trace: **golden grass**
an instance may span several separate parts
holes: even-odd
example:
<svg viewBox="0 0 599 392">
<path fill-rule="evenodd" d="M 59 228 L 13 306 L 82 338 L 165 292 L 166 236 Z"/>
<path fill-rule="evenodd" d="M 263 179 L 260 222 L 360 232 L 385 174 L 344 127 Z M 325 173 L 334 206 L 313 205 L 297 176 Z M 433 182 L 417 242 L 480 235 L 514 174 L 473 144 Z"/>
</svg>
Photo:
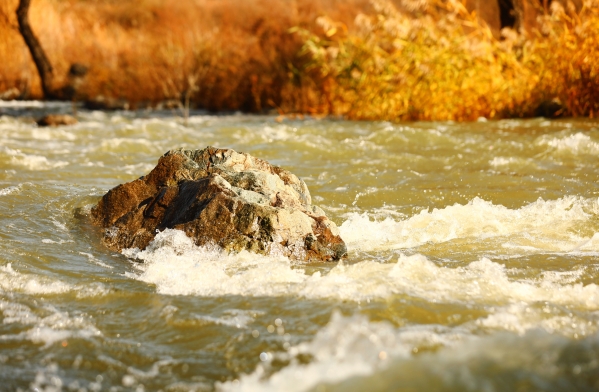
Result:
<svg viewBox="0 0 599 392">
<path fill-rule="evenodd" d="M 397 10 L 389 0 L 374 0 L 376 12 L 356 18 L 357 31 L 348 31 L 343 24 L 328 18 L 320 18 L 323 34 L 318 35 L 305 30 L 299 30 L 305 40 L 303 51 L 311 60 L 305 70 L 320 88 L 325 99 L 316 110 L 323 113 L 341 115 L 354 119 L 379 120 L 474 120 L 480 117 L 493 118 L 531 116 L 545 102 L 550 100 L 563 104 L 562 115 L 595 116 L 599 108 L 599 1 L 591 0 L 579 11 L 572 9 L 566 11 L 555 2 L 551 14 L 543 16 L 539 23 L 539 29 L 527 32 L 504 31 L 502 40 L 495 38 L 489 29 L 458 0 L 438 1 L 421 1 L 420 17 L 408 16 Z"/>
<path fill-rule="evenodd" d="M 79 0 L 33 0 L 29 15 L 31 23 L 55 70 L 58 85 L 62 84 L 70 65 L 75 62 L 91 66 L 84 88 L 87 98 L 102 96 L 137 103 L 154 103 L 169 99 L 180 100 L 186 93 L 196 105 L 215 110 L 234 110 L 259 111 L 269 106 L 294 111 L 301 107 L 301 88 L 296 88 L 290 74 L 302 64 L 297 52 L 302 44 L 298 36 L 288 33 L 290 26 L 311 27 L 318 16 L 326 13 L 350 22 L 359 11 L 370 8 L 367 0 L 293 0 L 185 0 L 166 2 L 159 0 L 143 0 L 132 2 L 101 0 L 92 2 Z M 0 92 L 16 88 L 34 98 L 41 98 L 40 83 L 27 49 L 18 32 L 15 11 L 19 0 L 4 0 L 0 6 L 0 18 L 8 23 L 0 23 L 0 57 L 7 60 L 0 70 Z"/>
<path fill-rule="evenodd" d="M 521 32 L 506 30 L 500 39 L 458 0 L 409 0 L 408 15 L 400 12 L 390 0 L 220 0 L 181 0 L 174 2 L 147 0 L 128 2 L 113 0 L 33 0 L 30 12 L 31 23 L 55 70 L 58 85 L 64 83 L 70 64 L 82 63 L 91 67 L 81 93 L 91 100 L 100 96 L 128 101 L 132 104 L 155 104 L 165 100 L 190 101 L 197 106 L 215 110 L 241 110 L 255 112 L 275 108 L 282 113 L 302 113 L 342 115 L 352 119 L 387 120 L 473 120 L 480 117 L 493 118 L 531 116 L 543 102 L 554 101 L 563 104 L 562 115 L 596 116 L 599 111 L 599 0 L 587 0 L 582 10 L 564 9 L 553 2 L 552 10 L 538 21 L 538 29 Z M 36 70 L 18 31 L 15 12 L 19 0 L 4 0 L 0 6 L 0 95 L 41 98 L 41 89 Z"/>
</svg>

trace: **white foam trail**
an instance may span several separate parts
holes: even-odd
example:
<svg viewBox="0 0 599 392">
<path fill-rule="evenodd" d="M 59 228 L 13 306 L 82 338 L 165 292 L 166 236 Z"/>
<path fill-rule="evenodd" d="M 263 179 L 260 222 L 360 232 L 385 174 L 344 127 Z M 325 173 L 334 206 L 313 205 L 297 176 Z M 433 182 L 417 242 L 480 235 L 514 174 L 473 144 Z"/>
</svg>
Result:
<svg viewBox="0 0 599 392">
<path fill-rule="evenodd" d="M 50 306 L 44 307 L 44 313 L 51 313 L 44 317 L 38 316 L 33 310 L 26 306 L 21 304 L 4 301 L 0 301 L 0 312 L 3 317 L 2 324 L 19 324 L 33 327 L 14 335 L 7 334 L 0 336 L 0 341 L 5 340 L 28 340 L 34 343 L 40 344 L 44 344 L 44 347 L 48 347 L 57 342 L 62 341 L 65 346 L 68 344 L 67 339 L 75 337 L 84 338 L 89 338 L 95 336 L 100 336 L 101 332 L 92 324 L 88 317 L 81 315 L 70 316 L 67 312 L 61 312 Z"/>
<path fill-rule="evenodd" d="M 54 142 L 61 140 L 72 141 L 76 141 L 77 137 L 75 133 L 69 131 L 61 128 L 55 127 L 50 127 L 48 128 L 33 128 L 31 131 L 31 135 L 32 139 L 37 140 L 41 140 L 45 141 Z"/>
<path fill-rule="evenodd" d="M 27 100 L 0 100 L 0 108 L 46 108 L 71 110 L 71 103 L 62 101 L 55 101 L 51 102 L 49 101 Z"/>
<path fill-rule="evenodd" d="M 489 165 L 495 168 L 502 168 L 507 166 L 521 168 L 519 167 L 535 168 L 539 168 L 535 161 L 529 158 L 511 157 L 499 157 L 495 156 L 490 162 L 489 160 Z"/>
<path fill-rule="evenodd" d="M 579 314 L 566 311 L 559 306 L 545 305 L 541 307 L 532 307 L 528 304 L 524 303 L 515 303 L 507 306 L 494 309 L 494 312 L 483 318 L 476 320 L 468 327 L 479 327 L 484 329 L 487 333 L 490 331 L 510 331 L 522 335 L 530 331 L 541 329 L 549 333 L 555 334 L 556 333 L 575 339 L 596 334 L 599 330 L 599 314 L 587 314 L 583 317 Z"/>
<path fill-rule="evenodd" d="M 144 272 L 135 277 L 146 282 L 156 284 L 158 293 L 167 294 L 190 294 L 212 296 L 232 294 L 237 295 L 271 295 L 284 291 L 286 286 L 292 283 L 300 283 L 306 279 L 306 275 L 301 270 L 292 270 L 290 261 L 284 257 L 266 257 L 244 252 L 234 255 L 227 255 L 217 247 L 196 247 L 190 238 L 180 231 L 167 229 L 157 235 L 150 245 L 143 251 L 135 250 L 124 250 L 123 255 L 145 261 L 147 263 L 135 265 Z"/>
<path fill-rule="evenodd" d="M 216 390 L 221 392 L 272 391 L 289 391 L 294 392 L 320 390 L 319 386 L 326 386 L 325 390 L 344 391 L 360 391 L 369 390 L 382 391 L 395 390 L 399 385 L 411 390 L 434 390 L 435 385 L 445 390 L 498 390 L 492 385 L 505 387 L 522 379 L 509 380 L 498 377 L 503 369 L 507 375 L 522 370 L 545 381 L 553 380 L 558 368 L 579 363 L 592 369 L 598 367 L 593 356 L 599 335 L 589 335 L 587 343 L 573 343 L 588 348 L 587 354 L 576 358 L 574 363 L 560 355 L 571 341 L 559 335 L 554 335 L 538 329 L 527 330 L 521 333 L 500 332 L 478 336 L 461 327 L 447 327 L 436 325 L 418 325 L 396 328 L 384 323 L 374 323 L 359 315 L 344 317 L 335 312 L 329 324 L 318 332 L 312 341 L 289 348 L 285 353 L 261 353 L 262 363 L 250 374 L 241 376 L 238 380 L 216 384 Z M 279 371 L 271 365 L 274 359 L 290 363 Z M 301 357 L 310 359 L 309 363 L 297 359 Z"/>
<path fill-rule="evenodd" d="M 259 365 L 253 373 L 241 376 L 237 381 L 216 384 L 217 391 L 287 391 L 292 392 L 310 390 L 321 383 L 335 383 L 352 377 L 369 375 L 388 366 L 390 359 L 409 358 L 416 347 L 434 347 L 440 345 L 453 345 L 471 336 L 466 332 L 440 326 L 428 326 L 412 328 L 397 329 L 386 323 L 373 323 L 368 321 L 366 317 L 360 315 L 349 317 L 344 317 L 336 311 L 327 326 L 320 330 L 312 341 L 290 348 L 287 353 L 277 354 L 265 353 L 261 357 L 265 363 Z M 290 360 L 290 365 L 266 378 L 272 359 L 280 358 Z M 302 364 L 296 359 L 300 355 L 312 357 L 311 363 Z"/>
<path fill-rule="evenodd" d="M 114 138 L 103 139 L 99 146 L 99 150 L 102 151 L 123 152 L 124 153 L 131 151 L 139 151 L 150 152 L 154 153 L 157 149 L 159 143 L 148 140 L 145 138 L 118 138 L 114 137 Z"/>
<path fill-rule="evenodd" d="M 4 292 L 11 292 L 15 291 L 22 292 L 29 294 L 58 294 L 67 292 L 71 290 L 71 286 L 62 282 L 49 279 L 50 278 L 39 278 L 35 276 L 25 275 L 18 272 L 13 269 L 11 263 L 9 263 L 5 266 L 0 266 L 0 290 Z"/>
<path fill-rule="evenodd" d="M 481 199 L 477 197 L 465 205 L 456 204 L 441 209 L 425 210 L 405 220 L 397 221 L 389 218 L 379 221 L 372 220 L 368 214 L 352 213 L 340 227 L 341 236 L 346 242 L 350 250 L 362 250 L 366 251 L 409 248 L 428 243 L 440 243 L 460 238 L 470 238 L 487 239 L 493 237 L 516 237 L 516 243 L 522 242 L 517 239 L 521 236 L 534 236 L 538 241 L 523 241 L 532 243 L 534 248 L 541 251 L 567 252 L 579 247 L 581 242 L 589 240 L 573 234 L 571 229 L 583 222 L 592 223 L 599 213 L 599 200 L 570 196 L 559 199 L 547 201 L 540 199 L 518 209 L 510 209 Z M 588 244 L 585 249 L 599 252 L 599 247 L 591 249 L 592 244 Z M 508 239 L 505 244 L 513 244 Z"/>
<path fill-rule="evenodd" d="M 7 148 L 3 148 L 0 152 L 5 154 L 10 157 L 10 163 L 14 165 L 22 167 L 32 171 L 45 171 L 61 167 L 66 166 L 70 163 L 63 161 L 49 161 L 46 156 L 31 154 L 26 154 L 18 150 Z"/>
<path fill-rule="evenodd" d="M 180 310 L 173 305 L 168 305 L 162 310 L 161 315 L 163 317 L 171 324 L 176 325 L 198 325 L 215 324 L 238 328 L 246 328 L 251 322 L 255 321 L 257 315 L 263 315 L 263 312 L 237 309 L 229 309 L 223 312 L 223 314 L 218 317 L 200 314 L 195 314 L 184 317 L 179 317 L 176 313 Z"/>
<path fill-rule="evenodd" d="M 537 281 L 513 280 L 509 279 L 509 270 L 501 264 L 493 262 L 486 258 L 471 263 L 465 267 L 451 268 L 439 267 L 421 255 L 409 256 L 401 256 L 389 274 L 393 278 L 396 286 L 404 288 L 406 293 L 435 302 L 451 301 L 482 303 L 480 304 L 532 303 L 545 301 L 555 304 L 566 305 L 589 310 L 599 310 L 599 287 L 595 284 L 583 285 L 579 283 L 568 284 L 553 275 L 541 278 Z"/>
<path fill-rule="evenodd" d="M 23 184 L 19 184 L 15 186 L 11 186 L 6 188 L 0 189 L 0 196 L 4 196 L 9 195 L 15 193 L 19 193 L 22 189 Z"/>
<path fill-rule="evenodd" d="M 146 263 L 135 265 L 141 273 L 129 275 L 135 278 L 155 285 L 158 292 L 163 294 L 212 296 L 233 295 L 256 296 L 297 296 L 307 298 L 322 298 L 360 302 L 373 299 L 385 299 L 395 295 L 409 295 L 437 302 L 493 304 L 502 305 L 519 302 L 528 303 L 542 301 L 599 311 L 599 287 L 594 284 L 584 285 L 572 281 L 570 275 L 546 274 L 537 281 L 511 280 L 509 268 L 485 258 L 471 263 L 465 267 L 453 268 L 438 266 L 422 255 L 400 256 L 396 263 L 382 263 L 366 261 L 350 265 L 339 264 L 323 275 L 319 272 L 309 275 L 301 267 L 292 265 L 286 258 L 266 257 L 245 252 L 235 255 L 226 254 L 220 250 L 196 246 L 182 231 L 166 230 L 157 235 L 155 239 L 145 251 L 131 250 L 123 252 L 129 257 L 136 257 Z"/>
<path fill-rule="evenodd" d="M 578 133 L 560 137 L 555 137 L 551 135 L 545 135 L 540 137 L 536 142 L 540 145 L 546 145 L 552 147 L 561 152 L 568 152 L 574 154 L 588 154 L 595 155 L 599 153 L 599 143 L 592 140 L 590 136 L 579 131 Z"/>
<path fill-rule="evenodd" d="M 31 274 L 23 274 L 13 269 L 11 262 L 4 266 L 0 266 L 0 293 L 8 292 L 6 293 L 19 292 L 32 295 L 47 294 L 60 294 L 70 292 L 76 292 L 78 297 L 92 297 L 105 295 L 108 291 L 106 287 L 102 284 L 97 282 L 92 284 L 82 285 L 72 285 L 47 277 L 36 276 Z"/>
<path fill-rule="evenodd" d="M 262 142 L 268 143 L 279 142 L 288 142 L 299 143 L 308 147 L 322 150 L 331 148 L 332 140 L 319 134 L 298 132 L 297 128 L 283 124 L 272 126 L 266 125 L 261 128 L 259 133 L 252 130 L 247 130 L 237 131 L 233 136 L 239 144 L 246 145 L 250 145 Z"/>
</svg>

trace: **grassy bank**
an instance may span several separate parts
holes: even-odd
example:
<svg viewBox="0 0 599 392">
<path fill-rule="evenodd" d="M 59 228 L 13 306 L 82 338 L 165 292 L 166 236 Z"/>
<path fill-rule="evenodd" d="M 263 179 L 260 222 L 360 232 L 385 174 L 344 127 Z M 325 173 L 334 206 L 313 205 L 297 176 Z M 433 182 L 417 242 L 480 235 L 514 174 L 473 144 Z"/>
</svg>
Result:
<svg viewBox="0 0 599 392">
<path fill-rule="evenodd" d="M 309 68 L 326 98 L 326 103 L 315 111 L 343 115 L 353 119 L 422 120 L 473 120 L 481 117 L 492 118 L 521 117 L 537 115 L 596 116 L 599 112 L 599 2 L 590 0 L 582 10 L 566 9 L 555 3 L 549 13 L 539 19 L 538 29 L 519 33 L 505 29 L 499 39 L 458 1 L 419 1 L 420 17 L 409 17 L 399 12 L 390 1 L 375 0 L 376 13 L 357 17 L 355 31 L 347 31 L 342 24 L 328 18 L 320 19 L 325 35 L 315 35 L 305 30 L 301 31 L 306 41 L 303 51 L 312 59 Z"/>
<path fill-rule="evenodd" d="M 187 94 L 195 105 L 215 110 L 236 110 L 259 111 L 267 107 L 280 107 L 285 110 L 296 111 L 302 109 L 302 100 L 309 96 L 295 81 L 293 75 L 305 60 L 298 55 L 302 43 L 299 37 L 287 31 L 294 25 L 315 31 L 317 16 L 328 14 L 348 23 L 360 12 L 371 9 L 368 0 L 181 0 L 177 1 L 145 0 L 130 2 L 111 0 L 33 0 L 29 14 L 30 21 L 59 78 L 65 77 L 71 64 L 81 63 L 91 67 L 82 92 L 91 99 L 101 96 L 129 101 L 133 106 L 151 104 L 170 99 L 179 100 Z M 0 4 L 0 94 L 34 98 L 41 98 L 40 82 L 26 46 L 19 34 L 15 12 L 19 0 L 3 0 Z"/>
<path fill-rule="evenodd" d="M 148 0 L 136 2 L 65 0 L 34 0 L 30 12 L 30 20 L 58 75 L 66 75 L 71 63 L 82 63 L 91 67 L 83 88 L 84 95 L 92 99 L 102 96 L 145 105 L 167 100 L 184 101 L 187 97 L 196 106 L 217 110 L 259 111 L 273 107 L 282 112 L 342 115 L 352 119 L 419 120 L 472 120 L 479 117 L 496 118 L 552 114 L 595 117 L 599 112 L 599 0 L 590 0 L 579 10 L 560 7 L 555 1 L 550 13 L 538 19 L 538 28 L 523 32 L 505 30 L 502 37 L 496 36 L 458 1 L 411 1 L 410 17 L 399 12 L 392 1 L 260 0 L 209 0 L 168 2 Z M 0 8 L 0 59 L 0 94 L 37 98 L 41 95 L 39 80 L 26 47 L 19 35 L 14 13 L 18 0 L 5 0 Z"/>
</svg>

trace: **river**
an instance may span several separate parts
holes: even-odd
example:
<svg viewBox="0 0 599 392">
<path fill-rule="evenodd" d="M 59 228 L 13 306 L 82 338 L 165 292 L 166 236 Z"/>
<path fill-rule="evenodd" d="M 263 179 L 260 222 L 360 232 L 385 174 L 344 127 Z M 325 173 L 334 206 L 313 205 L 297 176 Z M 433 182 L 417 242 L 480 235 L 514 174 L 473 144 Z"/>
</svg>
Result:
<svg viewBox="0 0 599 392">
<path fill-rule="evenodd" d="M 0 389 L 8 391 L 456 391 L 599 391 L 599 121 L 585 119 L 480 121 L 472 123 L 424 123 L 353 122 L 336 119 L 284 119 L 281 123 L 273 116 L 193 114 L 186 125 L 177 112 L 105 112 L 80 110 L 78 125 L 39 129 L 31 119 L 45 112 L 69 112 L 68 103 L 0 102 L 0 205 Z M 313 200 L 339 226 L 350 256 L 340 263 L 297 265 L 284 258 L 223 253 L 217 249 L 196 247 L 181 232 L 166 230 L 144 251 L 128 250 L 119 255 L 102 247 L 98 231 L 88 223 L 89 208 L 112 187 L 147 174 L 166 151 L 179 147 L 201 149 L 210 145 L 249 153 L 294 172 L 308 184 Z"/>
</svg>

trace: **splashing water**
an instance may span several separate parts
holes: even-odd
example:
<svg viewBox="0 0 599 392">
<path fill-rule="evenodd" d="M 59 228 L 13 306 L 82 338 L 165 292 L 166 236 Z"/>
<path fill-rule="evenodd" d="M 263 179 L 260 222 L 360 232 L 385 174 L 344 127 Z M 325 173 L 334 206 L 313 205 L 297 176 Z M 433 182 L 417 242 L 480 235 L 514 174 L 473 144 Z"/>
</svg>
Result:
<svg viewBox="0 0 599 392">
<path fill-rule="evenodd" d="M 0 137 L 0 377 L 6 390 L 45 390 L 286 391 L 437 390 L 442 391 L 599 390 L 599 262 L 599 159 L 599 123 L 587 120 L 549 121 L 544 120 L 398 124 L 311 119 L 278 123 L 274 117 L 194 113 L 186 124 L 171 112 L 79 112 L 80 123 L 69 127 L 39 128 L 28 119 L 49 111 L 68 112 L 70 104 L 0 103 Z M 118 255 L 101 246 L 99 233 L 88 223 L 89 210 L 108 189 L 146 174 L 164 152 L 175 147 L 202 148 L 208 145 L 231 148 L 259 156 L 304 178 L 315 200 L 339 226 L 350 256 L 339 264 L 296 264 L 285 258 L 247 253 L 227 254 L 217 247 L 198 247 L 179 230 L 163 230 L 145 250 L 129 249 Z"/>
</svg>

